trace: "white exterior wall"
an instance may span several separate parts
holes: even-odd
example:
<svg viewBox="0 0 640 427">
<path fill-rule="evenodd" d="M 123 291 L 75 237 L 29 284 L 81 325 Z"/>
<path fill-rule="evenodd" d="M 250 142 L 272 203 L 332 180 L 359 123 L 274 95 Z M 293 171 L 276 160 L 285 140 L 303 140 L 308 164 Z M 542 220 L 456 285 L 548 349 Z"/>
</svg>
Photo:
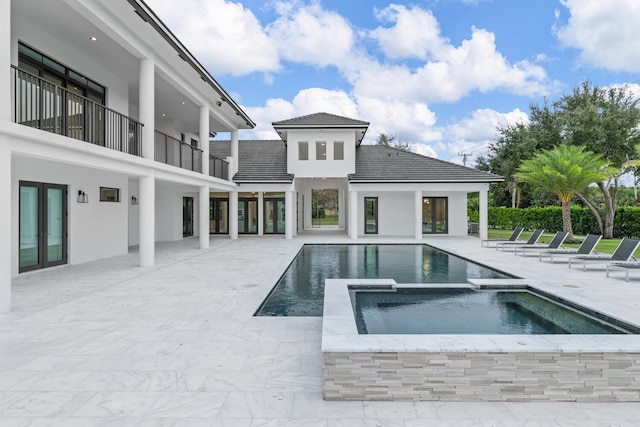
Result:
<svg viewBox="0 0 640 427">
<path fill-rule="evenodd" d="M 474 189 L 485 184 L 396 184 L 360 185 L 356 184 L 349 187 L 358 190 L 358 207 L 357 220 L 358 228 L 357 235 L 364 236 L 364 197 L 378 197 L 378 235 L 389 236 L 414 236 L 416 221 L 421 221 L 421 218 L 415 218 L 415 209 L 414 198 L 416 190 L 422 191 L 423 197 L 448 197 L 448 235 L 467 236 L 467 192 L 478 191 Z M 377 186 L 386 191 L 370 191 Z"/>
<path fill-rule="evenodd" d="M 355 132 L 343 130 L 328 130 L 302 130 L 288 131 L 287 138 L 287 153 L 288 173 L 292 173 L 298 178 L 322 178 L 345 177 L 349 174 L 355 173 Z M 344 160 L 333 160 L 334 156 L 333 142 L 341 140 L 344 144 Z M 316 160 L 316 142 L 321 141 L 326 142 L 326 160 Z M 301 141 L 308 141 L 308 160 L 299 160 L 298 143 Z"/>
<path fill-rule="evenodd" d="M 127 201 L 129 205 L 128 214 L 128 246 L 139 245 L 139 234 L 140 230 L 139 223 L 140 208 L 139 203 L 135 205 L 131 204 L 131 196 L 135 197 L 140 203 L 140 193 L 138 181 L 130 179 L 129 182 L 129 197 Z"/>
<path fill-rule="evenodd" d="M 15 226 L 12 231 L 12 254 L 19 254 L 19 180 L 67 185 L 68 193 L 68 264 L 76 264 L 128 253 L 128 236 L 129 205 L 128 180 L 125 176 L 103 171 L 37 160 L 14 157 L 12 161 L 12 222 Z M 98 189 L 102 187 L 120 188 L 120 202 L 100 202 Z M 80 189 L 88 195 L 89 203 L 77 203 L 77 194 Z M 18 276 L 18 255 L 12 259 L 12 276 Z"/>
</svg>

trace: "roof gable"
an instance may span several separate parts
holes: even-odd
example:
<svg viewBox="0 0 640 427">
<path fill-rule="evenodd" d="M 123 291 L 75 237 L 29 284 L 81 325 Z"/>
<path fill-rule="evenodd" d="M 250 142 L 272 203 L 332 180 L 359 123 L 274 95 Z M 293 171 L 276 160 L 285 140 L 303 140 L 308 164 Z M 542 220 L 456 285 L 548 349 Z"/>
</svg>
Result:
<svg viewBox="0 0 640 427">
<path fill-rule="evenodd" d="M 271 123 L 274 128 L 282 127 L 283 128 L 299 128 L 339 127 L 342 128 L 360 128 L 369 126 L 369 122 L 349 118 L 323 112 L 308 115 Z"/>
</svg>

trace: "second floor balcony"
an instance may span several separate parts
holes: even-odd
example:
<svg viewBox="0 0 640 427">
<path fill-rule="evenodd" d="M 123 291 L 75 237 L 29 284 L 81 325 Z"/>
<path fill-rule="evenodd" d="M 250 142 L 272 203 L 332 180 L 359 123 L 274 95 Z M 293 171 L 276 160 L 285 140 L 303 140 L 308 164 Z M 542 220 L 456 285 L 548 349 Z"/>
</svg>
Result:
<svg viewBox="0 0 640 427">
<path fill-rule="evenodd" d="M 136 156 L 142 156 L 142 130 L 143 124 L 130 117 L 117 112 L 86 97 L 78 95 L 71 90 L 55 84 L 28 72 L 12 66 L 14 107 L 14 121 L 19 124 L 46 131 Z M 154 160 L 160 162 L 196 172 L 202 173 L 203 152 L 199 149 L 161 132 L 155 130 L 154 145 Z M 225 159 L 209 156 L 209 176 L 228 180 L 228 163 Z"/>
</svg>

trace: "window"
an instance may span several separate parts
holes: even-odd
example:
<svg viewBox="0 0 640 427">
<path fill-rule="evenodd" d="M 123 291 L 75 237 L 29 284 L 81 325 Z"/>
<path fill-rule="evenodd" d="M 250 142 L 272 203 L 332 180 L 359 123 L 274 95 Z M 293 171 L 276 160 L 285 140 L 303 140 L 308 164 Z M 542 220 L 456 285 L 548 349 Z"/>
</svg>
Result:
<svg viewBox="0 0 640 427">
<path fill-rule="evenodd" d="M 120 193 L 118 188 L 100 187 L 100 201 L 103 202 L 120 202 Z"/>
<path fill-rule="evenodd" d="M 308 142 L 306 141 L 299 141 L 298 146 L 298 151 L 299 157 L 298 155 L 299 160 L 308 160 Z"/>
<path fill-rule="evenodd" d="M 334 147 L 334 160 L 344 160 L 344 142 L 342 141 L 336 141 L 333 143 Z"/>
<path fill-rule="evenodd" d="M 448 199 L 444 197 L 423 197 L 422 214 L 422 226 L 423 234 L 444 234 L 448 233 Z"/>
<path fill-rule="evenodd" d="M 326 160 L 326 142 L 324 141 L 317 141 L 316 144 L 316 160 Z"/>
<path fill-rule="evenodd" d="M 19 68 L 69 90 L 81 96 L 84 96 L 101 105 L 105 105 L 106 88 L 75 71 L 65 66 L 19 41 L 18 47 L 19 55 Z"/>
<path fill-rule="evenodd" d="M 365 234 L 378 234 L 378 197 L 365 197 L 365 231 L 364 229 Z"/>
</svg>

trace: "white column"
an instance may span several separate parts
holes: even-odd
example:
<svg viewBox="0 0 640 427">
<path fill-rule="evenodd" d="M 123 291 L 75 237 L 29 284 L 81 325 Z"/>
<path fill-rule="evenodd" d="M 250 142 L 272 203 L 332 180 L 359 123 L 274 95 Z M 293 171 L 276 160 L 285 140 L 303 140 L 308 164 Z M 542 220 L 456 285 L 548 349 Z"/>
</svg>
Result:
<svg viewBox="0 0 640 427">
<path fill-rule="evenodd" d="M 139 184 L 139 248 L 140 266 L 145 267 L 154 266 L 155 246 L 155 178 L 153 175 L 139 177 Z"/>
<path fill-rule="evenodd" d="M 417 189 L 414 193 L 414 202 L 415 220 L 414 224 L 415 228 L 415 236 L 414 234 L 415 239 L 420 240 L 422 239 L 422 206 L 423 201 L 422 197 L 422 191 Z"/>
<path fill-rule="evenodd" d="M 209 216 L 209 186 L 201 186 L 199 189 L 199 241 L 201 249 L 205 249 L 209 248 L 210 227 Z"/>
<path fill-rule="evenodd" d="M 486 184 L 484 189 L 479 191 L 479 235 L 480 239 L 488 239 L 488 184 Z"/>
<path fill-rule="evenodd" d="M 11 5 L 12 1 L 2 1 L 0 4 L 0 64 L 3 64 L 0 68 L 0 91 L 3 95 L 0 99 L 0 121 L 12 121 L 11 114 L 12 109 L 10 92 L 12 85 L 10 64 L 12 63 L 11 59 Z"/>
<path fill-rule="evenodd" d="M 358 236 L 358 218 L 357 220 L 358 212 L 358 191 L 349 191 L 349 208 L 348 206 L 349 214 L 349 220 L 348 224 L 349 236 L 351 240 L 357 240 Z"/>
<path fill-rule="evenodd" d="M 139 86 L 139 114 L 140 120 L 143 125 L 142 130 L 142 154 L 144 158 L 154 160 L 154 146 L 155 112 L 154 107 L 155 103 L 154 98 L 155 85 L 154 81 L 155 67 L 153 59 L 143 59 L 140 61 Z"/>
<path fill-rule="evenodd" d="M 258 192 L 258 218 L 257 216 L 258 224 L 258 235 L 261 236 L 264 234 L 264 193 L 262 192 Z"/>
<path fill-rule="evenodd" d="M 201 106 L 200 109 L 199 134 L 200 143 L 200 147 L 202 151 L 202 172 L 204 176 L 209 176 L 209 108 L 206 106 Z M 207 204 L 208 207 L 208 201 Z"/>
<path fill-rule="evenodd" d="M 229 180 L 238 172 L 239 156 L 238 130 L 233 130 L 231 133 L 231 153 L 232 161 L 230 169 L 230 175 Z"/>
<path fill-rule="evenodd" d="M 293 208 L 292 208 L 294 213 L 293 226 L 293 235 L 294 237 L 298 235 L 298 230 L 300 214 L 299 209 L 299 197 L 300 197 L 297 191 L 294 191 L 293 194 Z"/>
<path fill-rule="evenodd" d="M 11 203 L 12 198 L 11 157 L 11 150 L 9 137 L 4 135 L 0 137 L 0 198 L 5 201 L 0 204 L 0 313 L 5 313 L 11 311 L 12 244 L 13 240 L 12 235 L 12 207 L 17 211 L 19 208 Z M 16 253 L 12 255 L 18 258 L 18 245 L 16 245 Z M 3 5 L 1 9 L 5 9 Z"/>
<path fill-rule="evenodd" d="M 285 194 L 285 239 L 292 239 L 293 235 L 293 224 L 295 219 L 294 215 L 293 191 L 286 191 Z"/>
<path fill-rule="evenodd" d="M 229 235 L 232 240 L 238 239 L 238 191 L 233 191 L 229 193 Z"/>
</svg>

